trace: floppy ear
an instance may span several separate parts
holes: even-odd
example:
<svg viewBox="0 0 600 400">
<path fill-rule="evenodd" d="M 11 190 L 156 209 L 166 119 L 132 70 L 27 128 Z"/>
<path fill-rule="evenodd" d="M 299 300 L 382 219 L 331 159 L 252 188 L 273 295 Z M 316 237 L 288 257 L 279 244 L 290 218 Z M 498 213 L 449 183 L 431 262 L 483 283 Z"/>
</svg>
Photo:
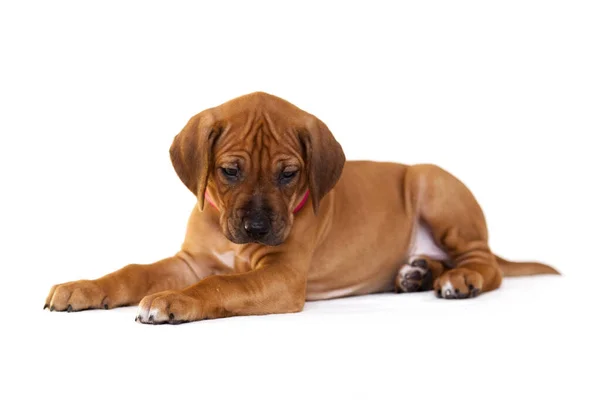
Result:
<svg viewBox="0 0 600 400">
<path fill-rule="evenodd" d="M 187 124 L 182 130 L 174 139 L 170 148 L 170 155 L 173 167 L 181 180 L 185 185 L 198 199 L 200 210 L 203 210 L 204 206 L 205 192 L 209 174 L 214 161 L 212 152 L 213 146 L 220 133 L 219 128 L 215 124 L 212 116 L 205 112 L 202 112 L 191 118 Z"/>
<path fill-rule="evenodd" d="M 302 129 L 299 136 L 304 149 L 308 174 L 309 186 L 314 213 L 317 214 L 320 202 L 323 198 L 334 186 L 340 178 L 345 162 L 345 155 L 340 144 L 336 140 L 325 124 L 316 117 L 311 117 L 306 129 Z"/>
</svg>

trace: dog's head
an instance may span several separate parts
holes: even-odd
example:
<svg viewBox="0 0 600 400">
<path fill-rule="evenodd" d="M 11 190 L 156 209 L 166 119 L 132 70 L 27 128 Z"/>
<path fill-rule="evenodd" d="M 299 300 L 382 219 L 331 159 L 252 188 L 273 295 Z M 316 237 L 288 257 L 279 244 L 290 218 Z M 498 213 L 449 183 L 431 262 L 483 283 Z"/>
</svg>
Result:
<svg viewBox="0 0 600 400">
<path fill-rule="evenodd" d="M 343 150 L 324 123 L 314 116 L 277 97 L 259 92 L 240 97 L 195 115 L 175 138 L 170 149 L 171 159 L 175 170 L 184 184 L 198 198 L 198 207 L 203 210 L 207 201 L 212 203 L 220 212 L 220 226 L 225 236 L 234 243 L 256 242 L 272 246 L 282 244 L 290 232 L 294 217 L 293 212 L 308 190 L 314 213 L 318 213 L 319 203 L 340 178 L 345 161 Z"/>
</svg>

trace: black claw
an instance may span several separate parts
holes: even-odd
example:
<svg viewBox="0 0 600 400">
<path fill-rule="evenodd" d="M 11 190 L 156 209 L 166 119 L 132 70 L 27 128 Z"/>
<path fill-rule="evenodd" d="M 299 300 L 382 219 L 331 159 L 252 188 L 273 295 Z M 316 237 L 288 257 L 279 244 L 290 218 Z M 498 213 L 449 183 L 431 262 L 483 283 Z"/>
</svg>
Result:
<svg viewBox="0 0 600 400">
<path fill-rule="evenodd" d="M 148 319 L 149 322 L 154 322 L 154 316 L 152 315 L 150 315 Z"/>
<path fill-rule="evenodd" d="M 138 320 L 138 316 L 136 316 L 134 320 L 134 322 L 137 322 Z"/>
<path fill-rule="evenodd" d="M 474 287 L 472 284 L 470 284 L 469 283 L 468 288 L 471 293 L 473 291 Z"/>
<path fill-rule="evenodd" d="M 50 308 L 50 311 L 54 311 L 55 309 L 54 305 L 53 307 L 52 305 Z"/>
<path fill-rule="evenodd" d="M 436 292 L 436 297 L 440 298 L 442 297 L 441 293 L 441 289 L 438 289 Z"/>
<path fill-rule="evenodd" d="M 70 313 L 72 310 L 72 306 L 69 304 L 66 311 Z"/>
<path fill-rule="evenodd" d="M 105 310 L 108 310 L 108 304 L 104 304 L 103 306 Z"/>
<path fill-rule="evenodd" d="M 174 315 L 175 314 L 171 313 L 169 315 L 169 320 L 172 321 L 174 320 Z"/>
<path fill-rule="evenodd" d="M 186 322 L 182 320 L 178 320 L 170 319 L 169 322 L 169 324 L 176 325 L 183 324 L 181 323 Z"/>
<path fill-rule="evenodd" d="M 427 268 L 428 265 L 426 260 L 424 259 L 416 259 L 412 261 L 410 265 L 416 267 Z"/>
<path fill-rule="evenodd" d="M 474 297 L 475 297 L 479 295 L 481 290 L 477 288 L 476 288 L 471 291 L 471 296 Z"/>
<path fill-rule="evenodd" d="M 49 304 L 45 304 L 43 309 L 45 310 L 46 309 L 49 307 Z"/>
</svg>

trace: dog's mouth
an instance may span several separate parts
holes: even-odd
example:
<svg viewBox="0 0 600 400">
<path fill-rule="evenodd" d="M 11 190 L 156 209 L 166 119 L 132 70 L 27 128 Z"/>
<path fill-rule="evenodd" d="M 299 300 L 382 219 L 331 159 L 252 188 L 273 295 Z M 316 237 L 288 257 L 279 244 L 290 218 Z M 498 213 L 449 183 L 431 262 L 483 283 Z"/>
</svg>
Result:
<svg viewBox="0 0 600 400">
<path fill-rule="evenodd" d="M 230 242 L 237 244 L 247 244 L 254 243 L 269 246 L 277 246 L 281 245 L 284 241 L 284 239 L 274 235 L 270 235 L 259 238 L 252 237 L 244 234 L 225 232 L 225 235 Z"/>
<path fill-rule="evenodd" d="M 247 244 L 254 243 L 269 246 L 278 246 L 282 244 L 284 240 L 274 239 L 240 239 L 233 237 L 232 238 L 228 238 L 230 241 L 236 244 Z"/>
</svg>

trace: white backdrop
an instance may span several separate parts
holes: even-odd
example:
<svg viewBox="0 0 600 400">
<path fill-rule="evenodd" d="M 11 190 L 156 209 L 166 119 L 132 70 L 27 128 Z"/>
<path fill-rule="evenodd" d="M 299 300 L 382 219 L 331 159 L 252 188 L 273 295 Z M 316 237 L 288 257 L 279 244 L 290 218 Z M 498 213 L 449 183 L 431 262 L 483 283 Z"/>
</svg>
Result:
<svg viewBox="0 0 600 400">
<path fill-rule="evenodd" d="M 600 132 L 600 15 L 597 1 L 516 1 L 493 2 L 467 1 L 437 2 L 237 2 L 3 2 L 0 6 L 0 205 L 1 300 L 6 365 L 12 368 L 4 389 L 16 397 L 42 391 L 45 398 L 114 397 L 190 393 L 213 398 L 237 395 L 282 398 L 309 397 L 426 396 L 487 396 L 564 393 L 592 394 L 583 361 L 598 355 L 597 328 L 587 324 L 597 309 L 599 199 L 597 136 Z M 169 327 L 142 327 L 133 323 L 134 309 L 66 315 L 40 311 L 50 285 L 74 279 L 97 277 L 132 262 L 152 262 L 178 250 L 194 199 L 174 173 L 167 152 L 172 139 L 194 113 L 257 89 L 279 95 L 323 119 L 343 146 L 347 158 L 437 163 L 462 179 L 477 196 L 487 216 L 493 250 L 505 258 L 542 260 L 559 268 L 565 277 L 520 279 L 507 282 L 505 290 L 462 305 L 448 305 L 422 294 L 405 297 L 378 296 L 312 304 L 304 313 L 285 317 L 242 318 Z"/>
</svg>

